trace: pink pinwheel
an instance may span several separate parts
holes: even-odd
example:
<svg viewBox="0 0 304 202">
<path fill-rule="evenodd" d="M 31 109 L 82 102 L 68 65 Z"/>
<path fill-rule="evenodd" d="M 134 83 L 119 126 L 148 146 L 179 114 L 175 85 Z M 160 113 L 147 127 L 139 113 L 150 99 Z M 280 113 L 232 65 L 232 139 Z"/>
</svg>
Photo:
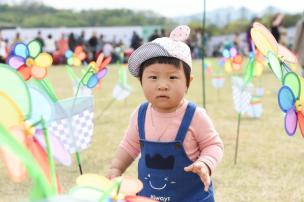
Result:
<svg viewBox="0 0 304 202">
<path fill-rule="evenodd" d="M 82 80 L 82 83 L 89 88 L 93 88 L 98 84 L 99 84 L 101 79 L 106 75 L 108 70 L 107 70 L 106 66 L 111 62 L 111 56 L 108 57 L 104 59 L 104 55 L 102 54 L 101 53 L 98 57 L 96 62 L 91 62 L 88 66 L 89 69 L 84 73 L 84 76 Z"/>
<path fill-rule="evenodd" d="M 52 56 L 47 53 L 42 52 L 42 47 L 39 41 L 35 40 L 31 40 L 27 45 L 23 43 L 16 43 L 12 49 L 8 58 L 7 63 L 12 67 L 16 69 L 22 76 L 24 80 L 29 80 L 32 76 L 37 79 L 44 79 L 47 74 L 47 68 L 51 65 L 53 61 Z"/>
<path fill-rule="evenodd" d="M 303 100 L 301 98 L 302 91 L 301 90 L 301 81 L 298 75 L 292 72 L 288 72 L 285 76 L 283 80 L 284 85 L 280 88 L 278 95 L 278 102 L 280 107 L 282 111 L 286 113 L 284 123 L 285 121 L 285 130 L 287 134 L 291 136 L 295 134 L 297 128 L 298 122 L 299 124 L 300 130 L 303 137 L 304 137 L 304 121 Z"/>
</svg>

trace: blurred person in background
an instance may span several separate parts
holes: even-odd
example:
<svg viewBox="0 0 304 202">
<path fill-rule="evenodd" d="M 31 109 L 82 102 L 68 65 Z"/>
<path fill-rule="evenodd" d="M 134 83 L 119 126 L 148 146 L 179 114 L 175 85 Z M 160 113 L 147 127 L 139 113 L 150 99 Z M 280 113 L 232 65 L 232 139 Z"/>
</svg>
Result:
<svg viewBox="0 0 304 202">
<path fill-rule="evenodd" d="M 166 33 L 165 29 L 163 28 L 162 27 L 160 37 L 166 37 L 167 36 Z"/>
<path fill-rule="evenodd" d="M 149 38 L 148 40 L 149 42 L 154 40 L 155 39 L 160 37 L 159 32 L 158 34 L 158 29 L 155 29 L 153 33 Z"/>
<path fill-rule="evenodd" d="M 280 30 L 282 26 L 283 22 L 284 14 L 282 13 L 276 13 L 273 17 L 271 21 L 271 32 L 274 37 L 278 43 L 281 43 L 281 30 Z"/>
<path fill-rule="evenodd" d="M 101 33 L 98 40 L 98 56 L 103 50 L 103 48 L 105 44 L 104 37 L 103 33 L 102 35 Z"/>
<path fill-rule="evenodd" d="M 252 43 L 251 32 L 250 34 L 251 28 L 252 28 L 254 23 L 257 22 L 261 21 L 260 20 L 260 18 L 258 17 L 254 17 L 251 21 L 248 27 L 247 26 L 246 35 L 246 40 L 248 49 L 248 53 L 246 54 L 250 55 L 248 54 L 253 51 L 254 45 L 253 41 Z"/>
<path fill-rule="evenodd" d="M 56 49 L 55 41 L 52 36 L 53 35 L 49 34 L 48 35 L 45 41 L 45 45 L 44 50 L 50 54 L 52 55 L 53 53 Z"/>
<path fill-rule="evenodd" d="M 40 29 L 37 33 L 37 37 L 36 35 L 35 40 L 40 41 L 38 42 L 42 45 L 41 46 L 43 50 L 45 44 L 44 42 L 44 38 L 43 40 Z"/>
<path fill-rule="evenodd" d="M 16 32 L 15 37 L 12 42 L 12 45 L 18 42 L 22 42 L 23 41 L 19 32 Z"/>
<path fill-rule="evenodd" d="M 56 51 L 53 56 L 54 56 L 54 61 L 55 61 L 61 64 L 65 62 L 65 53 L 69 48 L 68 44 L 68 40 L 65 37 L 64 33 L 61 33 L 61 37 L 60 39 L 56 41 Z"/>
<path fill-rule="evenodd" d="M 1 29 L 0 32 L 0 63 L 5 63 L 5 62 L 7 55 L 7 44 L 3 37 L 2 36 Z"/>
<path fill-rule="evenodd" d="M 304 13 L 303 11 L 302 18 L 297 22 L 296 27 L 296 31 L 295 38 L 292 49 L 295 54 L 296 52 L 296 54 L 298 58 L 299 63 L 301 66 L 301 73 L 303 77 L 304 75 Z"/>
<path fill-rule="evenodd" d="M 139 36 L 136 31 L 133 31 L 132 37 L 131 40 L 131 49 L 132 47 L 134 51 L 135 50 L 140 46 L 141 46 L 142 42 L 142 40 Z"/>
<path fill-rule="evenodd" d="M 68 46 L 71 51 L 75 51 L 74 50 L 77 44 L 77 42 L 75 38 L 75 36 L 73 32 L 71 32 L 68 37 Z"/>
<path fill-rule="evenodd" d="M 88 60 L 91 61 L 95 61 L 96 59 L 96 54 L 98 50 L 97 51 L 98 47 L 98 42 L 97 33 L 95 32 L 93 32 L 92 35 L 88 41 L 88 47 L 89 47 L 88 51 L 89 55 L 87 56 L 89 56 Z"/>
</svg>

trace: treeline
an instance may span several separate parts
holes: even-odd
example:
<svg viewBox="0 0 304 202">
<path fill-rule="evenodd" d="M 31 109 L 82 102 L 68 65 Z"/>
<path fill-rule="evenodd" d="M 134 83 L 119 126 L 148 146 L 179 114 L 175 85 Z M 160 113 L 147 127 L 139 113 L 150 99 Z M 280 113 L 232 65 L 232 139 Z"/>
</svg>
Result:
<svg viewBox="0 0 304 202">
<path fill-rule="evenodd" d="M 223 27 L 220 27 L 214 24 L 207 24 L 206 26 L 206 30 L 209 34 L 210 35 L 219 35 L 232 34 L 237 32 L 242 33 L 240 32 L 245 32 L 250 24 L 250 20 L 244 19 L 240 19 L 232 21 Z M 297 22 L 301 19 L 302 15 L 300 13 L 296 14 L 285 14 L 285 16 L 283 22 L 283 27 L 289 28 L 295 26 Z M 271 21 L 273 17 L 274 14 L 267 14 L 269 15 L 264 15 L 261 19 L 261 23 L 268 27 L 270 27 Z M 189 24 L 193 28 L 201 28 L 202 26 L 202 22 L 198 21 L 194 21 Z"/>
<path fill-rule="evenodd" d="M 56 27 L 63 26 L 67 27 L 84 26 L 116 26 L 149 25 L 165 25 L 174 23 L 173 21 L 157 14 L 151 11 L 138 11 L 138 12 L 126 9 L 113 9 L 91 10 L 86 10 L 77 12 L 70 10 L 60 10 L 40 4 L 34 3 L 25 3 L 22 5 L 18 5 L 12 6 L 0 4 L 0 26 L 40 27 Z"/>
<path fill-rule="evenodd" d="M 143 26 L 158 25 L 165 27 L 171 27 L 177 24 L 173 19 L 167 18 L 148 10 L 146 11 L 135 11 L 127 9 L 112 9 L 90 10 L 85 10 L 77 12 L 70 10 L 60 10 L 37 3 L 27 3 L 27 0 L 23 4 L 12 6 L 0 4 L 0 28 L 3 27 L 58 27 L 62 26 L 67 27 L 105 26 L 134 26 L 139 25 Z M 216 35 L 231 34 L 237 32 L 245 32 L 251 21 L 244 19 L 237 19 L 239 20 L 232 21 L 223 27 L 220 27 L 215 24 L 207 24 L 207 32 L 211 35 Z M 301 14 L 286 14 L 284 18 L 284 26 L 289 27 L 294 26 L 301 17 Z M 267 26 L 269 26 L 272 16 L 271 14 L 262 17 L 261 22 Z M 193 21 L 188 24 L 195 29 L 199 29 L 203 26 L 201 21 Z"/>
</svg>

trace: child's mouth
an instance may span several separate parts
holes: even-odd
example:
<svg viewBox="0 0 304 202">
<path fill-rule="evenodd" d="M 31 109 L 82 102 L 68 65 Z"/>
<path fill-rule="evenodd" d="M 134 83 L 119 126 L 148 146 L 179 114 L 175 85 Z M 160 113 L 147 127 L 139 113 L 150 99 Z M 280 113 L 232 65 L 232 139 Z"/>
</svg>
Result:
<svg viewBox="0 0 304 202">
<path fill-rule="evenodd" d="M 168 99 L 170 97 L 163 95 L 159 95 L 161 96 L 157 96 L 157 98 L 162 99 Z"/>
</svg>

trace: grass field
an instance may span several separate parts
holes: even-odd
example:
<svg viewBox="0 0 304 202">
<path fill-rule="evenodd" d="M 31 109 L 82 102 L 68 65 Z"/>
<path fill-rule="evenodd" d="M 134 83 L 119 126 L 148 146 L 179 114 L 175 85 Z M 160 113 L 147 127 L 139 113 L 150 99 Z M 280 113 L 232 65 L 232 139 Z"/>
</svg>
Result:
<svg viewBox="0 0 304 202">
<path fill-rule="evenodd" d="M 267 69 L 261 77 L 261 82 L 265 89 L 265 94 L 262 100 L 264 112 L 261 118 L 253 119 L 244 117 L 241 121 L 238 161 L 237 165 L 233 164 L 237 121 L 237 115 L 233 107 L 231 91 L 231 81 L 230 76 L 226 74 L 224 88 L 220 89 L 219 96 L 216 91 L 211 85 L 211 77 L 206 75 L 206 108 L 225 144 L 224 158 L 216 170 L 213 176 L 215 190 L 216 202 L 297 202 L 304 201 L 304 145 L 303 139 L 298 130 L 294 137 L 290 137 L 285 134 L 283 124 L 284 116 L 277 105 L 277 92 L 280 86 L 274 75 Z M 123 102 L 115 101 L 111 107 L 95 120 L 94 134 L 92 144 L 89 148 L 81 153 L 83 169 L 84 173 L 91 173 L 104 174 L 113 156 L 128 123 L 130 114 L 138 104 L 144 101 L 140 86 L 136 79 L 129 76 L 129 82 L 133 89 L 133 93 Z M 24 201 L 30 191 L 31 184 L 30 180 L 20 184 L 16 184 L 9 180 L 2 162 L 0 161 L 0 202 Z M 112 99 L 111 94 L 118 77 L 117 68 L 113 66 L 109 68 L 109 74 L 104 78 L 102 89 L 94 91 L 94 109 L 96 116 L 102 113 L 104 108 Z M 59 97 L 64 98 L 71 96 L 72 92 L 70 81 L 63 67 L 55 66 L 50 69 L 49 78 L 52 82 Z M 75 179 L 79 176 L 74 156 L 72 167 L 64 167 L 57 164 L 56 168 L 64 194 L 75 184 Z M 188 99 L 202 106 L 202 92 L 201 69 L 197 67 L 194 70 L 194 79 L 187 95 Z M 125 175 L 136 176 L 136 163 L 133 163 Z M 195 66 L 199 66 L 199 61 L 195 61 Z"/>
</svg>

